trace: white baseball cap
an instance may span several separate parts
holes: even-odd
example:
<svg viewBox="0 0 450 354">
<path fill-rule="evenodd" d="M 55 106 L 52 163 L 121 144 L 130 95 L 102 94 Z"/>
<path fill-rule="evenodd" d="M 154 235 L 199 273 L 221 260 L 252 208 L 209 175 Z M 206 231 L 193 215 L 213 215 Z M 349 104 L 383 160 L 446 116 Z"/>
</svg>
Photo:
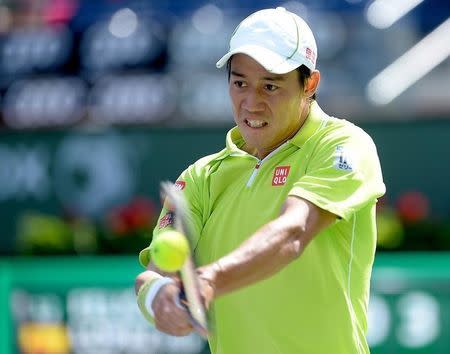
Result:
<svg viewBox="0 0 450 354">
<path fill-rule="evenodd" d="M 233 54 L 242 53 L 251 57 L 263 66 L 267 71 L 277 74 L 283 74 L 294 70 L 303 64 L 312 71 L 316 68 L 317 50 L 316 41 L 310 28 L 302 18 L 282 7 L 278 7 L 275 9 L 266 9 L 255 12 L 243 20 L 236 28 L 230 40 L 230 50 L 215 64 L 219 68 L 223 67 Z"/>
</svg>

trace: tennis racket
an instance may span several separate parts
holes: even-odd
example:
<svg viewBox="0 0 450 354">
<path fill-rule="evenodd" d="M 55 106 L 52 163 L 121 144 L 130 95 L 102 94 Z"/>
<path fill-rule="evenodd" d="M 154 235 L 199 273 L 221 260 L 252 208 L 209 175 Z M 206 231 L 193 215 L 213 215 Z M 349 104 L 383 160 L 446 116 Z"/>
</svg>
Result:
<svg viewBox="0 0 450 354">
<path fill-rule="evenodd" d="M 208 324 L 207 317 L 199 289 L 196 267 L 192 254 L 192 232 L 189 226 L 188 219 L 189 210 L 182 191 L 177 185 L 170 182 L 161 182 L 161 194 L 169 210 L 173 213 L 174 223 L 174 228 L 181 233 L 187 238 L 190 249 L 190 253 L 180 271 L 180 275 L 182 284 L 182 288 L 180 294 L 180 303 L 187 309 L 190 316 L 193 327 L 202 337 L 206 338 L 208 334 Z"/>
</svg>

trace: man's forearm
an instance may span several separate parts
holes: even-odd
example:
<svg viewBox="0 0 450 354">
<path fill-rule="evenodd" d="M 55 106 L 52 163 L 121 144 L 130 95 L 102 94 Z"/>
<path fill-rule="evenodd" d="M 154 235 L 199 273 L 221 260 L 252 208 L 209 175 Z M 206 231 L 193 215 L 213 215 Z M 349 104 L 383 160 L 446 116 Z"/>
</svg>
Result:
<svg viewBox="0 0 450 354">
<path fill-rule="evenodd" d="M 299 256 L 312 238 L 322 229 L 327 226 L 335 219 L 334 215 L 318 208 L 307 201 L 294 200 L 288 208 L 292 208 L 273 221 L 266 224 L 234 251 L 225 256 L 214 263 L 206 267 L 205 279 L 208 279 L 208 270 L 212 276 L 212 282 L 215 289 L 215 297 L 219 296 L 267 278 L 276 273 Z"/>
<path fill-rule="evenodd" d="M 215 294 L 219 296 L 237 289 L 254 283 L 269 277 L 277 272 L 300 255 L 303 248 L 301 241 L 296 237 L 297 231 L 292 229 L 280 228 L 275 221 L 266 225 L 256 233 L 239 248 L 216 262 L 216 269 Z"/>
</svg>

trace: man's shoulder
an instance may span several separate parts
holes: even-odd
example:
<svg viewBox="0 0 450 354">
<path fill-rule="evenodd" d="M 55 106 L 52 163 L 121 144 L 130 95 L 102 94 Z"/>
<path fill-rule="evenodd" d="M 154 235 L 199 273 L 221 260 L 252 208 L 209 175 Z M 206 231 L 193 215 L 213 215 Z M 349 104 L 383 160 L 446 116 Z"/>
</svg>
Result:
<svg viewBox="0 0 450 354">
<path fill-rule="evenodd" d="M 220 151 L 203 157 L 199 159 L 189 166 L 188 169 L 197 176 L 207 176 L 216 164 L 225 158 L 229 154 L 228 150 L 225 148 Z"/>
<path fill-rule="evenodd" d="M 215 153 L 208 155 L 205 156 L 197 160 L 194 164 L 195 166 L 199 168 L 203 168 L 216 162 L 221 160 L 228 155 L 228 150 L 225 148 Z"/>
<path fill-rule="evenodd" d="M 327 142 L 331 144 L 350 140 L 354 141 L 371 142 L 371 138 L 361 127 L 342 117 L 335 117 L 323 111 L 317 102 L 313 102 L 311 106 L 309 121 L 306 122 L 305 126 L 306 132 L 313 130 L 313 134 L 307 138 L 307 142 L 312 146 L 317 144 L 322 145 Z"/>
<path fill-rule="evenodd" d="M 347 140 L 348 139 L 374 143 L 369 134 L 363 129 L 359 126 L 345 119 L 329 116 L 327 121 L 324 125 L 321 131 L 322 138 L 330 138 Z"/>
</svg>

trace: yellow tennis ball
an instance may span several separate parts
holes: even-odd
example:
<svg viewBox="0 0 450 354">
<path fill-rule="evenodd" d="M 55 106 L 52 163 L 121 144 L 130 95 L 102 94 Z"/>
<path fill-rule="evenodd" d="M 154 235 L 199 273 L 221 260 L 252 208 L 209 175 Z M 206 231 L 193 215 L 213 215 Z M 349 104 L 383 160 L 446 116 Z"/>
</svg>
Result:
<svg viewBox="0 0 450 354">
<path fill-rule="evenodd" d="M 163 271 L 172 272 L 180 270 L 184 263 L 189 253 L 189 246 L 186 237 L 180 232 L 172 230 L 167 230 L 158 236 L 152 243 L 150 248 L 151 258 L 156 266 Z"/>
</svg>

